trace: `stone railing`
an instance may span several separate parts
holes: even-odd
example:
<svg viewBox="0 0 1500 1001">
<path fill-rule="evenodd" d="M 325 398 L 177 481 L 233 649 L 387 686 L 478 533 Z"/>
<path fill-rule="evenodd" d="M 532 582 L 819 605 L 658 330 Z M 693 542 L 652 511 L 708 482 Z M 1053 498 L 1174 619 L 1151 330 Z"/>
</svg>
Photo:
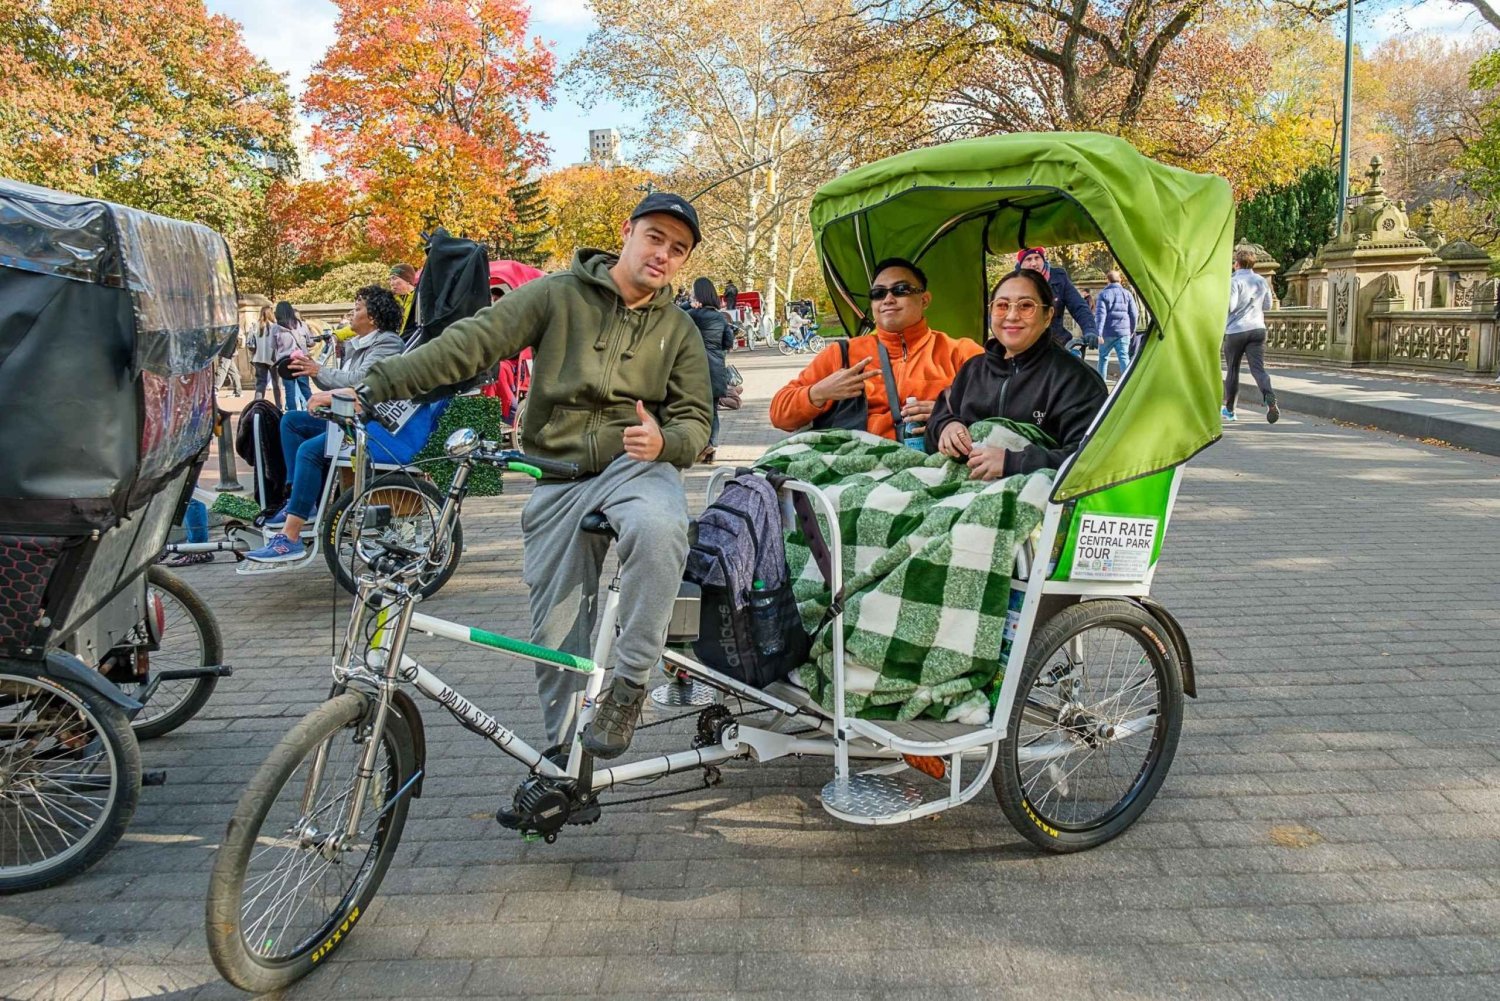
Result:
<svg viewBox="0 0 1500 1001">
<path fill-rule="evenodd" d="M 1453 310 L 1409 310 L 1389 313 L 1376 313 L 1371 316 L 1372 361 L 1404 366 L 1439 369 L 1477 374 L 1495 372 L 1497 362 L 1496 321 L 1493 312 L 1486 314 Z"/>
<path fill-rule="evenodd" d="M 1269 354 L 1290 359 L 1324 360 L 1329 356 L 1329 323 L 1327 310 L 1315 308 L 1285 308 L 1266 312 L 1267 330 L 1266 348 Z"/>
</svg>

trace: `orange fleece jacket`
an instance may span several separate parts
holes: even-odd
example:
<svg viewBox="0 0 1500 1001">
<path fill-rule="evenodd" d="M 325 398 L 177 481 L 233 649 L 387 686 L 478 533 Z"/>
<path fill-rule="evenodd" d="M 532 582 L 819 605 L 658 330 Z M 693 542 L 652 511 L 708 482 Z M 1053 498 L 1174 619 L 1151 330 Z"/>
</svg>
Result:
<svg viewBox="0 0 1500 1001">
<path fill-rule="evenodd" d="M 896 410 L 905 399 L 932 400 L 951 385 L 958 370 L 967 360 L 983 353 L 981 344 L 934 331 L 923 321 L 898 333 L 881 330 L 849 339 L 848 355 L 851 366 L 868 357 L 872 360 L 866 371 L 875 377 L 865 382 L 868 405 L 867 429 L 870 433 L 895 439 L 895 427 L 879 363 L 876 339 L 886 345 L 900 398 Z M 828 344 L 797 376 L 774 395 L 770 410 L 771 424 L 784 431 L 798 431 L 833 406 L 833 400 L 819 407 L 809 398 L 810 387 L 841 368 L 841 355 L 838 343 Z"/>
</svg>

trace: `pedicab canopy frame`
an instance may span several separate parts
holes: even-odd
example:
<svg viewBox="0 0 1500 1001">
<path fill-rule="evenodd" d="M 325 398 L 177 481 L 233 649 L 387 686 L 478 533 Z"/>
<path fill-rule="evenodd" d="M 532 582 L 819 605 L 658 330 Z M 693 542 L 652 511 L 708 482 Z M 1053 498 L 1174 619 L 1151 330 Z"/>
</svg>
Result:
<svg viewBox="0 0 1500 1001">
<path fill-rule="evenodd" d="M 913 259 L 925 270 L 934 299 L 927 315 L 934 329 L 983 342 L 988 327 L 986 253 L 1011 256 L 1022 248 L 1104 241 L 1154 317 L 1139 359 L 1115 390 L 1075 458 L 1053 488 L 1053 501 L 1064 502 L 1178 465 L 1220 438 L 1220 349 L 1228 303 L 1228 278 L 1233 240 L 1233 203 L 1227 181 L 1152 162 L 1119 138 L 1090 133 L 1046 133 L 983 137 L 909 152 L 861 167 L 821 187 L 809 210 L 824 276 L 844 329 L 852 334 L 868 328 L 868 292 L 875 262 L 891 255 Z"/>
</svg>

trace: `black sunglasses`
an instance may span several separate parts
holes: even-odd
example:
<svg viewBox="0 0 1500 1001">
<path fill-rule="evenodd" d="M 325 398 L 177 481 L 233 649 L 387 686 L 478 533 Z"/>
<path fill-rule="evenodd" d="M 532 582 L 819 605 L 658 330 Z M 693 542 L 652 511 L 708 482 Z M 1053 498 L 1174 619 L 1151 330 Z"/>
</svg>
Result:
<svg viewBox="0 0 1500 1001">
<path fill-rule="evenodd" d="M 899 298 L 904 298 L 916 294 L 921 294 L 927 289 L 904 282 L 899 282 L 889 287 L 881 286 L 874 286 L 869 291 L 869 299 L 872 304 L 881 301 L 889 295 L 893 295 Z"/>
</svg>

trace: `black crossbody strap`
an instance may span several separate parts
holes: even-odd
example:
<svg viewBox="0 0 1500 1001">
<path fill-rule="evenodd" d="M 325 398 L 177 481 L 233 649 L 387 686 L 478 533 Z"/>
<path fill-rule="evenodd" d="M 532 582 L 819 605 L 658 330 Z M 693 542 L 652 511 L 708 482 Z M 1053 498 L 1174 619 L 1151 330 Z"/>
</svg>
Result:
<svg viewBox="0 0 1500 1001">
<path fill-rule="evenodd" d="M 883 343 L 877 343 L 881 368 L 893 425 L 893 432 L 898 440 L 900 439 L 900 415 L 902 404 L 888 353 Z"/>
</svg>

